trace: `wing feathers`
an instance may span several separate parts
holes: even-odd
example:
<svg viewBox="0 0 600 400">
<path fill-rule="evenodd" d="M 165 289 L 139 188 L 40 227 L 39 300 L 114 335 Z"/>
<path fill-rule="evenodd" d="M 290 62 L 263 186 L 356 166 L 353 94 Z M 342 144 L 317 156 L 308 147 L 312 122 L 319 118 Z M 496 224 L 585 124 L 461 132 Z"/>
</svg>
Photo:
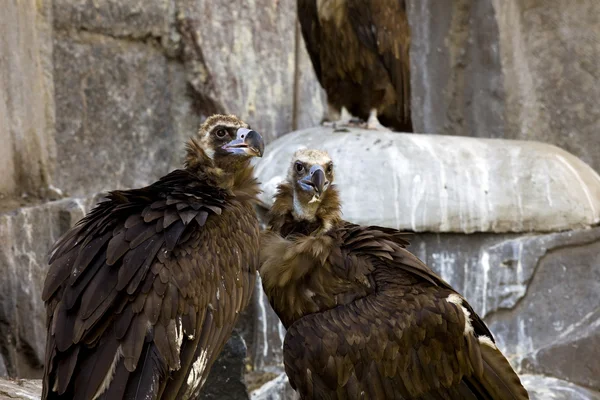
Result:
<svg viewBox="0 0 600 400">
<path fill-rule="evenodd" d="M 214 268 L 256 268 L 257 250 L 247 245 L 257 243 L 258 223 L 244 207 L 228 214 L 226 222 L 210 226 L 214 231 L 206 234 L 202 231 L 211 215 L 221 216 L 227 207 L 232 207 L 233 195 L 218 188 L 212 187 L 183 170 L 169 175 L 149 188 L 110 193 L 107 200 L 97 205 L 88 215 L 57 242 L 50 256 L 50 269 L 42 292 L 47 308 L 49 333 L 48 337 L 44 392 L 52 396 L 62 394 L 74 399 L 119 398 L 126 396 L 157 395 L 164 387 L 167 370 L 174 371 L 181 367 L 180 353 L 185 349 L 185 369 L 195 361 L 192 356 L 204 352 L 205 361 L 203 379 L 216 355 L 213 351 L 222 347 L 237 317 L 236 310 L 248 303 L 240 304 L 239 298 L 249 299 L 248 288 L 241 284 L 235 287 L 240 293 L 231 293 L 232 303 L 223 303 L 224 311 L 216 310 L 217 318 L 210 312 L 207 319 L 205 308 L 218 303 L 211 288 L 225 275 Z M 235 254 L 222 253 L 223 263 L 210 250 L 210 245 L 200 241 L 217 234 L 215 241 L 218 245 L 229 246 L 233 243 L 218 240 L 219 229 L 238 229 L 245 247 L 239 246 L 246 259 Z M 196 353 L 195 344 L 202 341 L 204 347 Z M 186 370 L 178 379 L 185 385 Z M 55 386 L 60 393 L 52 393 Z"/>
</svg>

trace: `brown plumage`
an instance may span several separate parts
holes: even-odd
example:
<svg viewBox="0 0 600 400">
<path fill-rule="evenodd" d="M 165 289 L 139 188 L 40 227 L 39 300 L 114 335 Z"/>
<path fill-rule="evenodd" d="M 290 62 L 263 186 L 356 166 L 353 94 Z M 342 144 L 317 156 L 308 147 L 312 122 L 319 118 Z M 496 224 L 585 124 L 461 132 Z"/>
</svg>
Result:
<svg viewBox="0 0 600 400">
<path fill-rule="evenodd" d="M 528 394 L 508 362 L 496 346 L 491 332 L 467 302 L 447 283 L 406 249 L 406 235 L 394 229 L 372 226 L 360 226 L 341 220 L 337 190 L 332 184 L 334 172 L 329 157 L 323 152 L 301 150 L 295 154 L 287 182 L 281 185 L 270 213 L 269 229 L 262 235 L 260 272 L 265 293 L 287 330 L 284 345 L 285 370 L 293 387 L 305 399 L 528 399 Z"/>
<path fill-rule="evenodd" d="M 410 33 L 404 0 L 297 0 L 298 15 L 303 37 L 317 77 L 327 94 L 330 110 L 336 112 L 342 109 L 342 115 L 337 124 L 347 124 L 351 118 L 348 113 L 367 121 L 367 127 L 377 129 L 382 128 L 378 121 L 398 131 L 412 132 L 410 112 L 410 70 L 409 59 Z"/>
<path fill-rule="evenodd" d="M 150 186 L 139 189 L 114 191 L 56 243 L 50 257 L 50 268 L 44 285 L 43 298 L 47 305 L 48 331 L 42 399 L 175 399 L 194 398 L 199 392 L 213 363 L 230 335 L 240 312 L 248 303 L 252 292 L 258 263 L 259 227 L 253 208 L 259 189 L 249 162 L 252 156 L 261 156 L 264 146 L 261 136 L 234 116 L 216 115 L 207 119 L 194 139 L 188 143 L 185 168 L 173 171 Z"/>
</svg>

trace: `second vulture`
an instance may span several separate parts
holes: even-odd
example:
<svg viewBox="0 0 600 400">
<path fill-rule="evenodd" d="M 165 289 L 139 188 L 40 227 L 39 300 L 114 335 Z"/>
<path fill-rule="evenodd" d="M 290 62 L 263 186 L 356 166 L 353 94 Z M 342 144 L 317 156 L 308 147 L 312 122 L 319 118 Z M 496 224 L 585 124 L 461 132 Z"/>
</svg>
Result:
<svg viewBox="0 0 600 400">
<path fill-rule="evenodd" d="M 294 155 L 286 183 L 280 185 L 271 211 L 268 231 L 262 236 L 260 274 L 267 297 L 287 330 L 284 343 L 284 365 L 291 384 L 303 399 L 495 399 L 529 399 L 517 375 L 496 345 L 492 333 L 463 297 L 408 250 L 404 234 L 394 229 L 375 226 L 358 226 L 341 219 L 338 193 L 334 185 L 334 166 L 327 153 L 315 150 L 301 150 Z"/>
<path fill-rule="evenodd" d="M 335 125 L 347 125 L 353 116 L 366 120 L 368 129 L 385 129 L 381 124 L 398 131 L 411 132 L 409 59 L 410 33 L 404 0 L 297 0 L 297 9 L 302 35 L 316 75 L 327 96 L 331 116 L 341 112 L 340 120 Z"/>
</svg>

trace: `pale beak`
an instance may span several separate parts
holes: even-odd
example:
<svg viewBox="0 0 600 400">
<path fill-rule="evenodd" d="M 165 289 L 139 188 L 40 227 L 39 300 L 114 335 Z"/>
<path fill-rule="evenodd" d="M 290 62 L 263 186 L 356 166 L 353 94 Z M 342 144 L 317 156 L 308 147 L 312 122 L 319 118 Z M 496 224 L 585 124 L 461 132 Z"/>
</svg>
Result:
<svg viewBox="0 0 600 400">
<path fill-rule="evenodd" d="M 236 133 L 236 139 L 235 139 L 223 146 L 223 148 L 230 153 L 237 154 L 245 154 L 251 156 L 262 157 L 264 150 L 264 142 L 262 137 L 258 132 L 245 128 L 239 128 Z"/>
</svg>

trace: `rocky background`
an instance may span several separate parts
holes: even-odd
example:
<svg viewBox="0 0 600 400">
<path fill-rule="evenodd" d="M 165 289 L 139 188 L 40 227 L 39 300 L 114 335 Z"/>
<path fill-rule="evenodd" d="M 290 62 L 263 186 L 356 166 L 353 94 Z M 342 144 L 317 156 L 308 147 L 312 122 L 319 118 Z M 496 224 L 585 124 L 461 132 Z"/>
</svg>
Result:
<svg viewBox="0 0 600 400">
<path fill-rule="evenodd" d="M 46 253 L 53 242 L 90 209 L 104 190 L 145 185 L 180 165 L 183 143 L 205 116 L 217 111 L 236 112 L 271 142 L 292 131 L 317 125 L 325 114 L 325 97 L 316 81 L 297 26 L 294 0 L 5 0 L 0 15 L 0 289 L 0 376 L 35 379 L 41 377 L 45 337 L 45 315 L 40 296 L 46 269 Z M 407 0 L 412 37 L 411 66 L 413 122 L 416 132 L 464 136 L 535 140 L 559 146 L 600 171 L 600 3 L 594 0 L 550 2 L 541 0 Z M 574 229 L 515 229 L 511 232 L 475 230 L 425 230 L 413 242 L 413 250 L 459 289 L 463 291 L 487 322 L 540 398 L 592 399 L 600 389 L 600 270 L 598 221 L 592 216 L 586 226 Z M 292 394 L 281 375 L 281 340 L 283 333 L 263 297 L 257 295 L 212 373 L 205 398 L 244 399 L 251 395 L 257 399 L 289 398 Z M 1 383 L 0 396 L 36 398 L 36 383 Z M 592 183 L 588 192 L 573 197 L 572 204 L 555 211 L 570 216 L 580 201 L 595 190 Z M 578 184 L 577 172 L 570 179 Z"/>
</svg>

